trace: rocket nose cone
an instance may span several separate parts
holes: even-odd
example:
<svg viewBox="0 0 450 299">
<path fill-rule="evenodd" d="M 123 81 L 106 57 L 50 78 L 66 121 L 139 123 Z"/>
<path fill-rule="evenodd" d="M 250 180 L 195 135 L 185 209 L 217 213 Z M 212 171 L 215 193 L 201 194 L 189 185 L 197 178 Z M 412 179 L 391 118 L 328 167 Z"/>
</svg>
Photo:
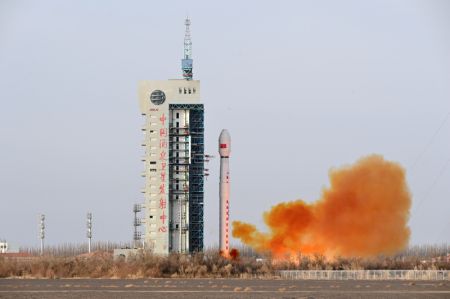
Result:
<svg viewBox="0 0 450 299">
<path fill-rule="evenodd" d="M 219 137 L 219 142 L 223 142 L 221 141 L 225 142 L 223 143 L 228 142 L 228 144 L 231 140 L 230 134 L 229 134 L 228 130 L 224 129 L 221 132 L 220 136 Z"/>
<path fill-rule="evenodd" d="M 219 137 L 219 152 L 221 156 L 229 157 L 231 150 L 231 138 L 229 132 L 225 129 L 223 129 Z"/>
</svg>

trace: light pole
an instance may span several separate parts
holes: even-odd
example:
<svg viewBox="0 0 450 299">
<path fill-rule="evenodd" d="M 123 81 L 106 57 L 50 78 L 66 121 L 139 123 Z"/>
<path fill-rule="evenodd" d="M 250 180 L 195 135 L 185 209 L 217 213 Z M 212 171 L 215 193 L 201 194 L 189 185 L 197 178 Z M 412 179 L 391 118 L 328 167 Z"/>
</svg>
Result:
<svg viewBox="0 0 450 299">
<path fill-rule="evenodd" d="M 88 252 L 91 253 L 91 248 L 92 230 L 92 213 L 88 212 L 87 215 L 87 229 L 88 247 Z"/>
<path fill-rule="evenodd" d="M 45 216 L 44 214 L 40 214 L 40 232 L 39 236 L 41 241 L 40 255 L 42 256 L 44 251 L 44 247 L 45 229 Z"/>
</svg>

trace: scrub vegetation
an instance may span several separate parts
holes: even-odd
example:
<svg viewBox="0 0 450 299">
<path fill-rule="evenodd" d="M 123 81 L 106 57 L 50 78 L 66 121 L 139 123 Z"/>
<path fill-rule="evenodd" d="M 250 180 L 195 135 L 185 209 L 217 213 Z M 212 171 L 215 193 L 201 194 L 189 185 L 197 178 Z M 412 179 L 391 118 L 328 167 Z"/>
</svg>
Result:
<svg viewBox="0 0 450 299">
<path fill-rule="evenodd" d="M 30 256 L 17 258 L 0 256 L 0 277 L 47 278 L 173 278 L 275 278 L 278 270 L 351 270 L 374 269 L 435 269 L 441 269 L 450 270 L 450 264 L 445 255 L 448 247 L 442 246 L 421 246 L 414 247 L 394 257 L 378 257 L 369 259 L 355 258 L 335 258 L 330 260 L 320 255 L 316 255 L 292 257 L 281 260 L 273 260 L 268 256 L 254 254 L 251 250 L 244 248 L 240 249 L 241 255 L 231 260 L 221 257 L 215 249 L 207 250 L 203 253 L 197 253 L 192 255 L 172 254 L 166 257 L 160 257 L 145 252 L 126 258 L 114 258 L 111 250 L 99 250 L 90 254 L 70 255 L 66 252 L 55 250 L 48 250 L 53 253 L 42 256 Z M 71 248 L 70 252 L 77 252 Z"/>
</svg>

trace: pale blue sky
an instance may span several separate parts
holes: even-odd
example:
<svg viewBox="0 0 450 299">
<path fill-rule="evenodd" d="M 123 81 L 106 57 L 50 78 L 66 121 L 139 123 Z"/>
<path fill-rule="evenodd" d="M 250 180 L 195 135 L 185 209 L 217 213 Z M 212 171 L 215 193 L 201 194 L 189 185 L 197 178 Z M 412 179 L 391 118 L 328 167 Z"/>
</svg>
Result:
<svg viewBox="0 0 450 299">
<path fill-rule="evenodd" d="M 277 202 L 301 198 L 310 201 L 317 199 L 323 187 L 328 185 L 328 168 L 350 163 L 367 154 L 378 153 L 403 165 L 408 170 L 408 181 L 415 203 L 411 220 L 412 243 L 432 243 L 450 241 L 450 8 L 450 1 L 222 1 L 30 1 L 0 0 L 0 237 L 19 245 L 37 245 L 37 213 L 47 214 L 47 240 L 48 244 L 85 241 L 85 215 L 88 210 L 94 214 L 94 240 L 130 241 L 132 234 L 132 204 L 144 200 L 140 190 L 143 185 L 142 170 L 141 126 L 143 122 L 138 109 L 137 82 L 141 80 L 180 78 L 180 61 L 183 52 L 184 18 L 188 13 L 192 20 L 194 77 L 202 82 L 202 97 L 206 110 L 206 151 L 217 156 L 217 138 L 222 128 L 228 128 L 232 137 L 231 175 L 232 179 L 231 218 L 255 223 L 263 229 L 261 214 Z M 205 222 L 205 242 L 206 246 L 218 243 L 218 158 L 208 165 L 211 174 L 206 184 Z"/>
</svg>

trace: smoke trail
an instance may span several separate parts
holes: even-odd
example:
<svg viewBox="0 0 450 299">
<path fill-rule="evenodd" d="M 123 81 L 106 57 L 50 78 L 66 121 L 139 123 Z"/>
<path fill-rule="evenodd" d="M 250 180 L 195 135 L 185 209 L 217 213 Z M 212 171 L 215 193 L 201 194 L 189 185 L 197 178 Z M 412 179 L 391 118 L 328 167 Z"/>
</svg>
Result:
<svg viewBox="0 0 450 299">
<path fill-rule="evenodd" d="M 287 255 L 319 253 L 329 257 L 338 256 L 350 257 L 355 256 L 367 257 L 382 254 L 393 254 L 403 249 L 407 246 L 410 234 L 407 224 L 411 202 L 411 197 L 405 179 L 405 171 L 399 164 L 384 160 L 382 156 L 372 155 L 361 159 L 353 165 L 330 170 L 329 174 L 330 186 L 322 191 L 322 197 L 314 203 L 306 203 L 301 200 L 277 204 L 269 211 L 264 213 L 264 220 L 269 229 L 267 233 L 258 231 L 254 225 L 249 224 L 238 221 L 233 222 L 233 236 L 240 239 L 243 243 L 251 246 L 258 251 L 270 251 L 274 256 L 279 258 Z"/>
</svg>

